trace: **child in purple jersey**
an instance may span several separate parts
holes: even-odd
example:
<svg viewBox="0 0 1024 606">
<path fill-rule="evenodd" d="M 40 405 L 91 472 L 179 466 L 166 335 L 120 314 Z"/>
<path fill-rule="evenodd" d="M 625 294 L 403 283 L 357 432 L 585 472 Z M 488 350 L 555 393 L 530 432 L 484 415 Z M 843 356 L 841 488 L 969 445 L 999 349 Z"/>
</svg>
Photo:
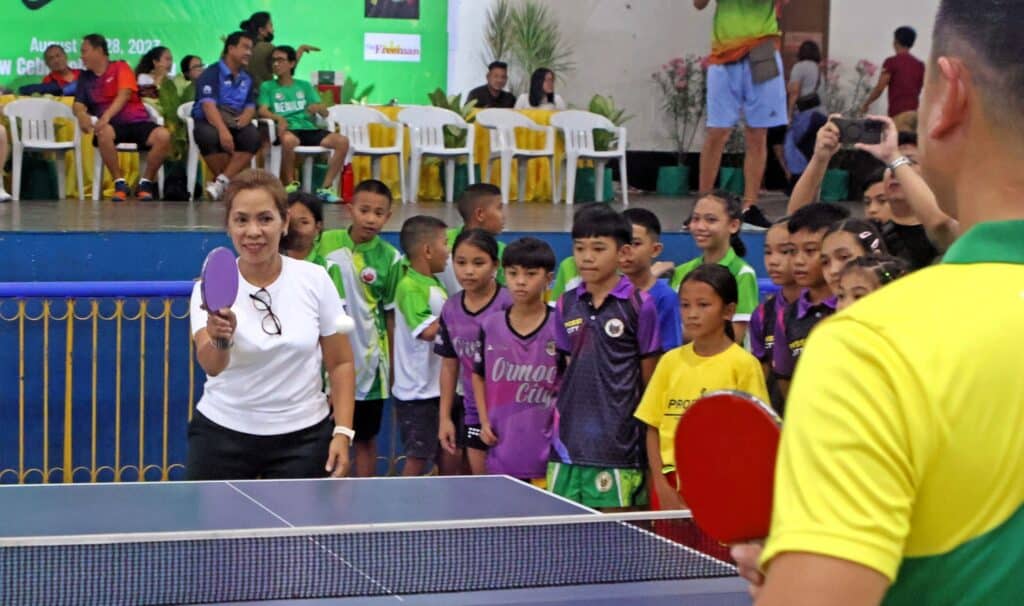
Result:
<svg viewBox="0 0 1024 606">
<path fill-rule="evenodd" d="M 559 382 L 557 340 L 557 327 L 552 310 L 545 302 L 545 292 L 552 279 L 556 261 L 554 253 L 548 244 L 536 238 L 526 237 L 515 241 L 505 249 L 503 265 L 512 303 L 510 308 L 502 314 L 494 313 L 481 322 L 478 351 L 472 380 L 481 426 L 481 438 L 490 447 L 486 461 L 486 472 L 512 476 L 544 487 L 555 417 L 555 398 Z"/>
<path fill-rule="evenodd" d="M 487 444 L 481 438 L 481 421 L 478 415 L 472 380 L 476 356 L 480 346 L 480 326 L 490 315 L 500 315 L 511 303 L 508 292 L 497 284 L 498 244 L 494 237 L 483 229 L 469 229 L 461 232 L 455 240 L 451 262 L 462 290 L 448 299 L 441 312 L 439 337 L 433 351 L 442 357 L 440 381 L 441 390 L 440 415 L 438 437 L 445 454 L 440 470 L 442 474 L 457 474 L 461 471 L 462 451 L 465 450 L 471 473 L 478 475 L 486 473 Z M 464 401 L 460 404 L 456 389 L 461 371 Z"/>
</svg>

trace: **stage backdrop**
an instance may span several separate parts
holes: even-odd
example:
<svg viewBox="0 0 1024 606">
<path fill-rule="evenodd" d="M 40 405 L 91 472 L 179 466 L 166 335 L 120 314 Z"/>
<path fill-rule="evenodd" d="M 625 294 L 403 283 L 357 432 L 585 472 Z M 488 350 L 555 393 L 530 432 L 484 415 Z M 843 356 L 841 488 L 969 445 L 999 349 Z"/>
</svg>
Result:
<svg viewBox="0 0 1024 606">
<path fill-rule="evenodd" d="M 77 67 L 81 36 L 98 31 L 109 39 L 111 57 L 126 60 L 133 68 L 141 56 L 151 48 L 160 45 L 170 47 L 176 63 L 187 54 L 196 54 L 208 65 L 218 60 L 223 45 L 221 38 L 232 31 L 253 12 L 264 10 L 271 12 L 275 28 L 275 43 L 296 46 L 307 44 L 320 47 L 322 51 L 304 56 L 298 67 L 296 76 L 307 80 L 313 70 L 340 71 L 353 78 L 361 89 L 372 83 L 375 87 L 368 100 L 374 103 L 386 103 L 395 98 L 402 103 L 427 103 L 427 93 L 446 84 L 447 52 L 447 0 L 422 0 L 418 5 L 419 19 L 366 18 L 364 1 L 348 0 L 8 0 L 0 3 L 0 20 L 5 34 L 0 38 L 0 86 L 12 89 L 25 84 L 39 82 L 48 71 L 42 61 L 43 51 L 49 43 L 62 44 Z"/>
</svg>

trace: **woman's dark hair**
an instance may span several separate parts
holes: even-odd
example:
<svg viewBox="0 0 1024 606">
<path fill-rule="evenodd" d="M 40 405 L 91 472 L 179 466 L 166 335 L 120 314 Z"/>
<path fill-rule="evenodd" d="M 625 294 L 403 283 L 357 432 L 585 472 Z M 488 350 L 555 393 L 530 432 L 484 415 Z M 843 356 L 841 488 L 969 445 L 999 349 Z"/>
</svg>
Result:
<svg viewBox="0 0 1024 606">
<path fill-rule="evenodd" d="M 190 70 L 190 64 L 193 59 L 202 59 L 195 55 L 187 55 L 180 61 L 179 65 L 182 75 L 186 80 L 190 79 L 188 75 Z"/>
<path fill-rule="evenodd" d="M 285 54 L 288 61 L 292 63 L 296 63 L 297 59 L 297 53 L 295 49 L 291 46 L 286 45 L 282 45 L 274 48 L 273 52 L 280 52 Z M 295 75 L 295 65 L 290 69 L 291 75 Z"/>
<path fill-rule="evenodd" d="M 736 195 L 726 190 L 716 189 L 709 192 L 703 193 L 698 195 L 697 199 L 710 198 L 716 199 L 723 204 L 726 214 L 729 220 L 739 220 L 741 223 L 741 229 L 730 235 L 730 245 L 737 255 L 741 257 L 745 257 L 747 253 L 747 248 L 741 237 L 743 208 L 741 199 Z M 689 224 L 690 219 L 685 223 Z"/>
<path fill-rule="evenodd" d="M 169 52 L 168 48 L 164 46 L 158 46 L 145 53 L 138 63 L 135 69 L 136 74 L 150 74 L 154 71 L 156 62 L 160 59 L 164 52 Z"/>
<path fill-rule="evenodd" d="M 840 278 L 854 271 L 863 270 L 873 273 L 880 285 L 884 286 L 907 274 L 910 268 L 906 261 L 897 257 L 885 255 L 878 256 L 868 256 L 855 258 L 849 261 L 840 272 Z"/>
<path fill-rule="evenodd" d="M 287 195 L 287 206 L 289 209 L 296 204 L 300 204 L 308 209 L 314 218 L 315 223 L 323 224 L 323 203 L 316 195 L 305 192 L 294 192 Z M 287 235 L 283 235 L 279 247 L 281 251 L 286 251 L 291 249 L 293 245 L 292 239 Z"/>
<path fill-rule="evenodd" d="M 258 31 L 267 25 L 271 20 L 271 16 L 269 12 L 263 11 L 253 13 L 247 20 L 241 22 L 239 26 L 240 29 L 249 33 L 256 39 L 258 39 Z"/>
<path fill-rule="evenodd" d="M 848 218 L 832 225 L 825 232 L 823 239 L 834 233 L 843 232 L 850 233 L 862 248 L 865 255 L 870 256 L 888 255 L 888 250 L 880 233 L 875 225 L 868 220 L 856 218 Z"/>
<path fill-rule="evenodd" d="M 532 107 L 539 107 L 543 102 L 554 103 L 554 93 L 545 93 L 543 89 L 544 80 L 549 73 L 553 73 L 550 69 L 544 68 L 538 68 L 531 76 L 529 94 L 529 102 Z"/>
<path fill-rule="evenodd" d="M 461 245 L 465 243 L 476 247 L 482 251 L 490 257 L 494 263 L 498 263 L 499 259 L 499 253 L 498 244 L 495 238 L 490 234 L 484 230 L 479 228 L 464 229 L 455 239 L 452 249 L 452 255 L 454 258 L 456 252 Z"/>
<path fill-rule="evenodd" d="M 722 300 L 724 305 L 738 304 L 738 285 L 735 278 L 727 267 L 716 264 L 702 264 L 688 274 L 682 281 L 680 288 L 681 294 L 683 285 L 689 282 L 702 282 L 711 287 Z M 735 341 L 735 332 L 730 321 L 726 321 L 725 326 L 725 334 Z"/>
<path fill-rule="evenodd" d="M 822 58 L 821 51 L 819 45 L 815 42 L 811 40 L 805 40 L 800 46 L 798 52 L 798 61 L 811 61 L 817 64 L 822 62 Z"/>
</svg>

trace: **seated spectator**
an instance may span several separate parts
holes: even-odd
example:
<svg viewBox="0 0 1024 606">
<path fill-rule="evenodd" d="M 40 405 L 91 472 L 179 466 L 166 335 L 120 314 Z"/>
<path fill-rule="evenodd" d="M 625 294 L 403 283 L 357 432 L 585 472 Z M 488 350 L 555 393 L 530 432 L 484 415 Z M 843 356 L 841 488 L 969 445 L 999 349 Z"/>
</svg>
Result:
<svg viewBox="0 0 1024 606">
<path fill-rule="evenodd" d="M 196 98 L 192 113 L 195 120 L 194 136 L 203 158 L 216 178 L 205 187 L 212 200 L 221 200 L 230 179 L 248 166 L 261 144 L 260 133 L 252 122 L 256 112 L 256 93 L 251 75 L 245 69 L 252 57 L 253 39 L 250 34 L 238 30 L 227 37 L 221 59 L 204 71 L 196 82 Z"/>
<path fill-rule="evenodd" d="M 180 71 L 175 77 L 173 81 L 181 98 L 185 99 L 194 98 L 194 83 L 202 73 L 205 67 L 201 59 L 194 55 L 187 55 L 180 61 Z M 191 88 L 192 94 L 185 94 Z"/>
<path fill-rule="evenodd" d="M 253 79 L 256 91 L 260 90 L 262 83 L 273 78 L 273 72 L 271 62 L 271 56 L 275 48 L 273 43 L 274 35 L 274 26 L 269 12 L 261 11 L 253 13 L 247 20 L 240 23 L 239 28 L 250 35 L 254 43 L 252 58 L 248 66 L 249 72 Z M 316 52 L 321 48 L 303 44 L 296 49 L 296 61 L 297 63 L 306 52 Z"/>
<path fill-rule="evenodd" d="M 115 188 L 113 201 L 124 201 L 130 196 L 130 190 L 119 165 L 116 145 L 122 143 L 134 143 L 142 150 L 148 150 L 146 172 L 141 176 L 135 194 L 140 201 L 154 200 L 156 193 L 154 180 L 164 160 L 171 151 L 171 137 L 167 129 L 154 123 L 139 96 L 136 77 L 126 62 L 110 60 L 106 39 L 97 33 L 84 37 L 81 47 L 81 56 L 85 68 L 80 75 L 74 103 L 74 111 L 83 132 L 94 134 L 93 145 L 98 147 L 104 164 L 114 180 Z"/>
<path fill-rule="evenodd" d="M 532 73 L 530 87 L 530 91 L 519 96 L 515 105 L 515 109 L 536 109 L 563 110 L 568 107 L 561 96 L 555 93 L 555 73 L 546 68 L 539 68 Z"/>
<path fill-rule="evenodd" d="M 888 89 L 888 113 L 893 119 L 900 131 L 915 131 L 920 94 L 924 84 L 925 64 L 910 53 L 918 35 L 912 27 L 902 26 L 895 31 L 893 44 L 896 54 L 885 60 L 878 83 L 860 109 L 862 113 L 867 113 L 871 105 L 881 96 L 882 92 Z"/>
<path fill-rule="evenodd" d="M 77 81 L 81 70 L 69 67 L 66 53 L 61 45 L 51 44 L 44 52 L 44 60 L 47 66 L 52 71 L 43 79 L 42 84 L 56 84 L 62 89 L 62 93 L 69 96 L 74 95 Z"/>
<path fill-rule="evenodd" d="M 7 132 L 4 126 L 0 123 L 0 170 L 5 165 L 9 149 Z M 6 190 L 3 182 L 2 175 L 0 175 L 0 202 L 6 202 L 11 200 L 11 196 Z"/>
<path fill-rule="evenodd" d="M 499 61 L 494 61 L 488 66 L 487 83 L 472 90 L 468 95 L 466 101 L 475 100 L 477 108 L 513 108 L 516 104 L 516 97 L 505 90 L 508 80 L 508 68 L 506 63 Z"/>
<path fill-rule="evenodd" d="M 291 46 L 279 46 L 273 52 L 272 63 L 276 80 L 265 81 L 259 91 L 259 116 L 276 122 L 277 139 L 282 148 L 282 166 L 280 178 L 287 184 L 287 192 L 292 193 L 299 190 L 300 185 L 295 179 L 295 148 L 299 146 L 320 146 L 333 150 L 327 168 L 322 185 L 315 193 L 322 202 L 335 203 L 341 201 L 333 184 L 344 167 L 350 145 L 347 137 L 337 133 L 331 133 L 318 126 L 315 120 L 316 116 L 327 117 L 328 110 L 321 102 L 318 91 L 307 81 L 293 78 L 298 54 Z"/>
<path fill-rule="evenodd" d="M 136 73 L 140 97 L 155 99 L 159 98 L 159 92 L 164 83 L 169 83 L 168 77 L 173 65 L 173 58 L 170 50 L 166 47 L 158 46 L 147 52 L 140 60 L 136 67 Z"/>
</svg>

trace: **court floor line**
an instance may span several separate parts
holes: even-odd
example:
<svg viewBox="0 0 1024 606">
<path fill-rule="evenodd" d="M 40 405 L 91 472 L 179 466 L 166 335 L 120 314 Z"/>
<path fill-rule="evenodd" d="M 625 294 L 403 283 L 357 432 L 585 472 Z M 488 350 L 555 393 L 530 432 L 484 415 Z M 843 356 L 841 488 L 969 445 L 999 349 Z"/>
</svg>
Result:
<svg viewBox="0 0 1024 606">
<path fill-rule="evenodd" d="M 307 539 L 320 549 L 355 572 L 386 593 L 400 602 L 404 602 L 402 597 L 362 570 L 358 568 L 346 559 L 320 543 L 312 536 Z M 291 522 L 268 507 L 264 504 L 235 485 L 231 482 L 225 482 L 228 486 L 277 519 L 290 528 L 296 528 Z"/>
</svg>

